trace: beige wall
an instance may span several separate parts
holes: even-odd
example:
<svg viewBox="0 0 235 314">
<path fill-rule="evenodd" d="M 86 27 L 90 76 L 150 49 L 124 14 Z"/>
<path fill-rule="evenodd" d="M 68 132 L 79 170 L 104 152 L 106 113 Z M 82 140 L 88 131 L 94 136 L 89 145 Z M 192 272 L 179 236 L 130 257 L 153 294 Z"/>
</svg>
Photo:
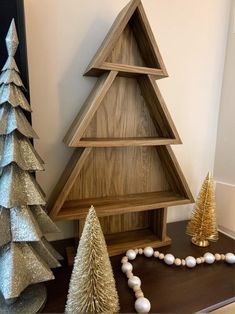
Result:
<svg viewBox="0 0 235 314">
<path fill-rule="evenodd" d="M 215 172 L 216 178 L 221 181 L 235 185 L 235 162 L 234 158 L 235 154 L 235 24 L 234 20 L 235 8 L 235 0 L 232 1 L 232 6 L 230 22 L 230 26 L 228 34 L 228 41 L 224 74 L 224 77 L 222 93 L 220 111 L 218 129 L 218 135 L 216 151 Z"/>
<path fill-rule="evenodd" d="M 231 4 L 231 8 L 230 25 L 228 35 L 228 40 L 224 73 L 223 85 L 221 99 L 219 118 L 216 150 L 214 171 L 217 182 L 216 193 L 217 199 L 218 221 L 221 229 L 227 233 L 235 237 L 235 157 L 235 19 L 235 0 L 233 0 Z"/>
<path fill-rule="evenodd" d="M 38 179 L 45 191 L 49 195 L 65 166 L 72 151 L 61 142 L 74 117 L 95 83 L 95 78 L 82 78 L 82 73 L 93 56 L 118 13 L 128 1 L 124 0 L 101 0 L 97 1 L 79 0 L 25 0 L 25 5 L 31 99 L 33 110 L 33 125 L 41 139 L 35 143 L 37 149 L 46 162 L 46 171 L 38 175 Z M 160 88 L 180 134 L 184 144 L 173 148 L 176 154 L 194 195 L 198 192 L 201 183 L 208 170 L 213 170 L 218 114 L 226 41 L 230 0 L 142 0 L 168 70 L 170 77 L 159 82 Z M 191 206 L 169 209 L 169 220 L 180 220 L 189 217 Z M 66 237 L 71 234 L 71 224 L 63 223 L 62 228 L 64 232 L 61 236 Z"/>
</svg>

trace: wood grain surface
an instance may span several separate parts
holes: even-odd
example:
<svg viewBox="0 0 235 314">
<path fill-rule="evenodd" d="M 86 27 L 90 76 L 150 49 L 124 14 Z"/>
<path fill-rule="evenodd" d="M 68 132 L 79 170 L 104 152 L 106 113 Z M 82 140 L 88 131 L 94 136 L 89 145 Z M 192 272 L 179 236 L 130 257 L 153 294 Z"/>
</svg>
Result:
<svg viewBox="0 0 235 314">
<path fill-rule="evenodd" d="M 114 80 L 118 73 L 112 70 L 110 73 L 107 73 L 101 76 L 98 80 L 90 94 L 77 115 L 67 133 L 64 139 L 64 143 L 65 143 L 69 146 L 76 146 L 76 142 L 78 142 L 82 136 L 93 117 L 100 104 Z"/>
<path fill-rule="evenodd" d="M 174 192 L 164 191 L 157 192 L 153 192 L 133 194 L 128 194 L 123 196 L 103 197 L 91 198 L 79 200 L 75 200 L 65 201 L 60 211 L 55 219 L 71 220 L 85 218 L 91 205 L 93 204 L 99 217 L 105 216 L 116 215 L 122 214 L 128 212 L 141 212 L 147 210 L 152 210 L 167 206 L 167 207 L 175 205 L 175 206 L 179 205 L 188 204 L 192 202 L 190 200 Z"/>
<path fill-rule="evenodd" d="M 120 77 L 117 77 L 103 99 L 101 104 L 90 122 L 83 135 L 83 139 L 92 137 L 105 138 L 116 138 L 136 137 L 134 138 L 143 137 L 158 137 L 158 134 L 143 97 L 140 90 L 139 85 L 136 79 Z"/>
<path fill-rule="evenodd" d="M 85 162 L 73 186 L 68 195 L 67 200 L 74 200 L 101 197 L 116 196 L 148 192 L 163 191 L 168 190 L 169 186 L 166 177 L 164 169 L 155 147 L 126 147 L 122 148 L 93 148 L 91 152 L 87 157 Z"/>
<path fill-rule="evenodd" d="M 120 147 L 141 146 L 155 146 L 164 145 L 179 144 L 179 140 L 178 139 L 157 137 L 133 137 L 117 138 L 119 137 L 111 138 L 113 137 L 107 138 L 90 137 L 88 138 L 81 138 L 81 139 L 76 145 L 76 147 Z"/>
<path fill-rule="evenodd" d="M 160 208 L 158 209 L 149 211 L 128 213 L 103 217 L 99 217 L 99 218 L 108 248 L 109 256 L 112 256 L 123 253 L 131 247 L 134 248 L 142 247 L 150 245 L 154 247 L 159 247 L 171 244 L 171 240 L 166 233 L 166 218 L 167 208 Z M 85 219 L 80 219 L 76 225 L 75 223 L 76 233 L 78 236 L 77 241 L 79 242 L 84 225 Z M 71 266 L 73 262 L 72 260 L 75 256 L 76 250 L 73 251 L 73 255 L 71 254 L 72 250 L 70 247 L 69 261 Z"/>
<path fill-rule="evenodd" d="M 66 200 L 69 192 L 73 185 L 77 177 L 80 172 L 87 157 L 91 153 L 91 148 L 87 148 L 85 149 L 76 149 L 71 157 L 67 166 L 64 170 L 53 191 L 51 195 L 47 204 L 47 209 L 52 219 L 57 219 L 57 216 L 62 206 Z"/>
<path fill-rule="evenodd" d="M 132 27 L 127 24 L 121 35 L 118 40 L 117 40 L 113 49 L 110 54 L 106 59 L 105 62 L 112 63 L 126 64 L 131 65 L 135 65 L 141 67 L 146 67 L 147 63 L 144 60 L 140 50 L 139 49 L 138 45 L 133 32 Z"/>
</svg>

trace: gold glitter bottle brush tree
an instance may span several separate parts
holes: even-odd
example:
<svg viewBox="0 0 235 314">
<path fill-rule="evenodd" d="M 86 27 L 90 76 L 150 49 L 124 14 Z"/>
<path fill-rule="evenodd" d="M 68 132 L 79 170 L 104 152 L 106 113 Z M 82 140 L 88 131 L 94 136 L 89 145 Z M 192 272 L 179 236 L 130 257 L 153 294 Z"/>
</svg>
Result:
<svg viewBox="0 0 235 314">
<path fill-rule="evenodd" d="M 30 140 L 38 137 L 24 115 L 24 111 L 32 112 L 30 106 L 24 94 L 25 89 L 14 57 L 19 43 L 14 20 L 12 20 L 6 39 L 8 58 L 0 73 L 0 167 L 1 171 L 0 182 L 0 312 L 9 313 L 36 313 L 46 300 L 46 291 L 44 285 L 37 284 L 54 278 L 51 268 L 60 266 L 58 260 L 62 258 L 54 249 L 45 238 L 45 234 L 59 232 L 57 226 L 52 222 L 42 206 L 45 205 L 45 195 L 32 173 L 44 170 L 42 160 L 33 147 Z"/>
<path fill-rule="evenodd" d="M 94 208 L 92 205 L 87 216 L 74 263 L 74 265 L 70 282 L 66 306 L 65 313 L 70 314 L 75 314 L 88 312 L 93 313 L 114 313 L 119 311 L 119 301 L 111 265 L 103 233 L 97 216 Z"/>
<path fill-rule="evenodd" d="M 215 188 L 214 182 L 212 177 L 209 172 L 204 181 L 195 204 L 191 219 L 187 226 L 186 233 L 192 237 L 192 243 L 198 246 L 203 247 L 208 246 L 210 241 L 218 241 L 218 234 L 216 218 Z"/>
</svg>

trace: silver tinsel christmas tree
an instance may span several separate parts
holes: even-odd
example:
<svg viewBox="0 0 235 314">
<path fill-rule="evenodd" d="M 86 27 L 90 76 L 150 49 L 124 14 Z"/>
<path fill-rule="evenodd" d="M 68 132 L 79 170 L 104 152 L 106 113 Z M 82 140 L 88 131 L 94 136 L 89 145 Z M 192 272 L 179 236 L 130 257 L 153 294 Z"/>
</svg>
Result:
<svg viewBox="0 0 235 314">
<path fill-rule="evenodd" d="M 45 204 L 45 195 L 35 179 L 33 172 L 44 170 L 42 160 L 33 147 L 30 140 L 38 137 L 24 115 L 24 111 L 31 111 L 30 106 L 23 92 L 24 88 L 14 57 L 19 43 L 14 20 L 12 20 L 6 39 L 6 45 L 8 53 L 8 58 L 0 74 L 0 312 L 17 313 L 36 313 L 45 301 L 46 296 L 45 289 L 39 283 L 50 280 L 54 278 L 51 268 L 60 266 L 58 260 L 62 258 L 47 241 L 44 235 L 50 233 L 58 232 L 56 225 L 52 222 L 43 208 Z"/>
</svg>

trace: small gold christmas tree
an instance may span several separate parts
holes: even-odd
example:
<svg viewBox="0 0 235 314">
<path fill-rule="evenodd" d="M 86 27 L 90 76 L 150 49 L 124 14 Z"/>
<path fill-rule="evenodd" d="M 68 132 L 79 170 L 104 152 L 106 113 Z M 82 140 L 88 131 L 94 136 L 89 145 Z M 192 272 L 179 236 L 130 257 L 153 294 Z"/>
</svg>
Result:
<svg viewBox="0 0 235 314">
<path fill-rule="evenodd" d="M 186 233 L 192 236 L 192 243 L 199 246 L 204 247 L 208 246 L 210 241 L 218 241 L 218 235 L 216 219 L 215 189 L 213 179 L 209 172 L 204 181 L 196 202 L 195 205 L 191 220 L 188 224 L 187 228 Z"/>
<path fill-rule="evenodd" d="M 79 245 L 70 282 L 69 290 L 65 312 L 65 313 L 72 314 L 88 312 L 95 313 L 107 312 L 114 313 L 119 311 L 119 302 L 111 265 L 109 258 L 105 241 L 101 227 L 94 208 L 93 205 L 89 211 L 82 234 Z"/>
</svg>

